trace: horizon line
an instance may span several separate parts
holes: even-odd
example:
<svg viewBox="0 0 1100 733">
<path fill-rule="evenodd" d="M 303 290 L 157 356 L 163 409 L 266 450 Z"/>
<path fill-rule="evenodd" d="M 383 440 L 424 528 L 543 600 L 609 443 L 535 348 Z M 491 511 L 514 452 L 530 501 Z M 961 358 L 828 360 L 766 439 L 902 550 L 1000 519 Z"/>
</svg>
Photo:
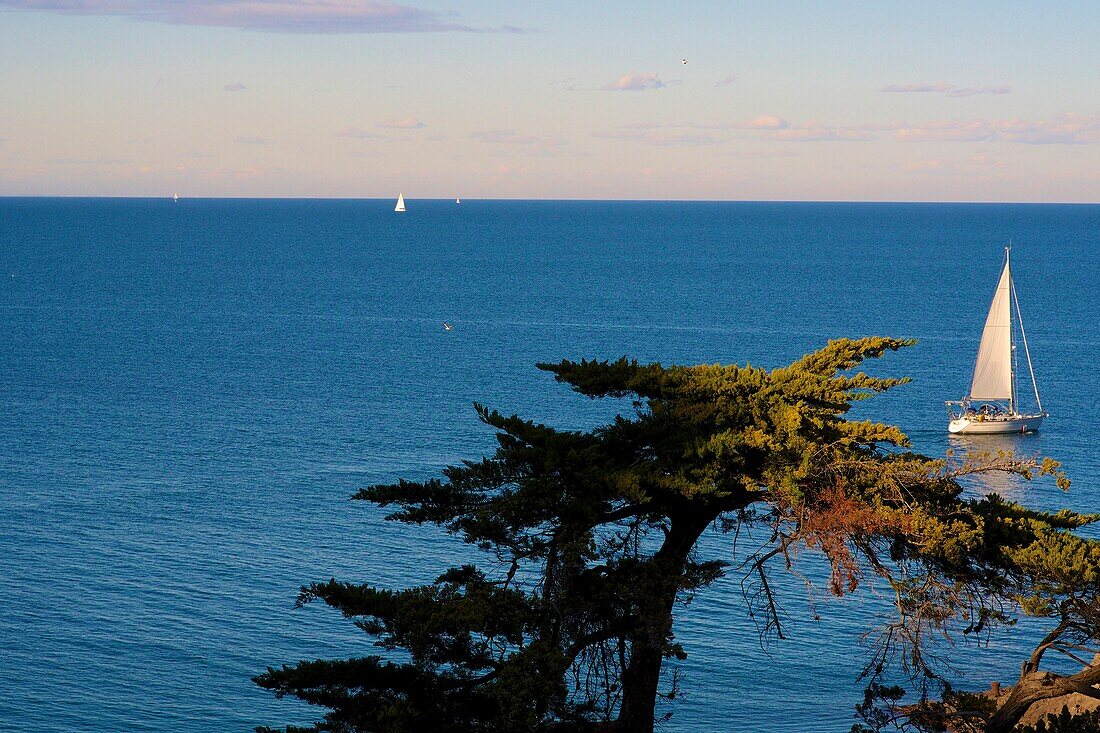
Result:
<svg viewBox="0 0 1100 733">
<path fill-rule="evenodd" d="M 677 199 L 641 198 L 507 197 L 462 197 L 464 201 L 500 202 L 657 203 L 708 203 L 799 204 L 918 204 L 941 205 L 1004 205 L 1065 206 L 1099 206 L 1100 201 L 1061 201 L 949 200 L 842 199 Z M 392 202 L 398 197 L 392 196 L 357 197 L 353 196 L 198 196 L 180 196 L 180 201 L 335 201 Z M 0 200 L 11 199 L 76 199 L 99 200 L 172 200 L 172 195 L 97 195 L 75 194 L 0 194 Z M 452 197 L 404 197 L 410 201 L 439 202 L 453 201 Z"/>
</svg>

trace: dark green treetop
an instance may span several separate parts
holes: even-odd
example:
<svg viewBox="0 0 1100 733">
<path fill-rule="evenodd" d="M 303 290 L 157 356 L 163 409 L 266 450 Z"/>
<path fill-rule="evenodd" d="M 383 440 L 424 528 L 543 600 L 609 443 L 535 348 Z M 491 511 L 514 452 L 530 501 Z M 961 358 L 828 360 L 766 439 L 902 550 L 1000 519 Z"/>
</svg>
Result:
<svg viewBox="0 0 1100 733">
<path fill-rule="evenodd" d="M 1071 532 L 1096 517 L 1033 511 L 997 498 L 965 499 L 959 479 L 976 472 L 1053 473 L 1066 484 L 1056 464 L 1001 455 L 935 461 L 907 451 L 907 439 L 896 426 L 845 418 L 853 403 L 906 382 L 851 372 L 865 360 L 910 345 L 906 339 L 840 339 L 782 369 L 713 365 L 688 366 L 586 361 L 539 365 L 584 396 L 633 398 L 634 410 L 590 431 L 563 431 L 477 406 L 479 417 L 496 431 L 498 446 L 493 456 L 444 469 L 442 479 L 371 486 L 355 496 L 393 509 L 389 520 L 435 524 L 488 552 L 487 568 L 452 567 L 430 585 L 397 591 L 331 580 L 302 588 L 299 603 L 322 599 L 375 639 L 381 654 L 366 658 L 304 662 L 266 672 L 255 679 L 262 687 L 329 709 L 313 731 L 653 731 L 658 697 L 674 698 L 681 682 L 665 662 L 686 653 L 672 634 L 675 605 L 731 570 L 727 562 L 700 557 L 696 544 L 706 528 L 762 527 L 768 539 L 744 560 L 755 589 L 746 606 L 769 634 L 784 635 L 768 576 L 797 550 L 821 552 L 831 565 L 830 591 L 849 593 L 868 575 L 882 579 L 896 594 L 897 617 L 884 627 L 868 668 L 876 675 L 895 663 L 915 674 L 934 673 L 923 642 L 929 631 L 960 623 L 975 632 L 1008 619 L 1010 606 L 1023 599 L 1040 614 L 1095 585 L 1098 545 Z"/>
</svg>

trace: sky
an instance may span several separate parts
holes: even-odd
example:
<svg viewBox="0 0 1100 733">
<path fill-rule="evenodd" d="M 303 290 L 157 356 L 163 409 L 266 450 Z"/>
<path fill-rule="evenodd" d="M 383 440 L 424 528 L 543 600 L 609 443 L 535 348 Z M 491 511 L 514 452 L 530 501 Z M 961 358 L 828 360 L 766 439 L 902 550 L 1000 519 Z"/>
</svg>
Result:
<svg viewBox="0 0 1100 733">
<path fill-rule="evenodd" d="M 241 197 L 440 198 L 1100 202 L 1100 2 L 784 2 L 409 0 L 409 4 L 353 0 L 0 0 L 0 195 Z"/>
</svg>

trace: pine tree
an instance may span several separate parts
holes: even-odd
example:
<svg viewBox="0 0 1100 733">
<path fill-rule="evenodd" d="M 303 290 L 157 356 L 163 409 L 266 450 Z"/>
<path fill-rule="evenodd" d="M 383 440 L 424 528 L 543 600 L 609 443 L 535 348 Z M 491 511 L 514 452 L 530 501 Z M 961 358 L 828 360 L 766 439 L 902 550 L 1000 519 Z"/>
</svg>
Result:
<svg viewBox="0 0 1100 733">
<path fill-rule="evenodd" d="M 680 683 L 665 663 L 686 654 L 673 635 L 676 603 L 731 571 L 726 562 L 700 557 L 697 541 L 710 526 L 730 533 L 751 525 L 767 528 L 771 541 L 745 561 L 756 587 L 748 607 L 769 634 L 785 634 L 768 579 L 795 550 L 820 552 L 831 566 L 830 591 L 839 595 L 853 591 L 868 575 L 879 579 L 896 593 L 898 617 L 884 629 L 869 665 L 873 677 L 895 664 L 915 674 L 935 674 L 922 642 L 929 630 L 958 623 L 980 632 L 1009 619 L 1008 606 L 1026 594 L 1039 612 L 1093 584 L 1099 543 L 1083 541 L 1072 532 L 1097 517 L 1037 512 L 997 498 L 966 499 L 959 479 L 976 472 L 1048 473 L 1067 484 L 1056 463 L 998 455 L 935 461 L 909 452 L 906 436 L 894 426 L 845 417 L 853 403 L 909 381 L 851 372 L 864 361 L 913 343 L 893 338 L 840 339 L 782 369 L 715 365 L 686 366 L 588 361 L 538 365 L 583 396 L 632 398 L 635 410 L 591 431 L 564 431 L 476 406 L 480 419 L 497 432 L 498 447 L 492 456 L 446 468 L 441 479 L 371 486 L 355 496 L 392 509 L 391 521 L 436 524 L 486 552 L 484 567 L 452 567 L 430 585 L 397 591 L 330 580 L 302 588 L 299 604 L 322 599 L 376 640 L 382 654 L 364 658 L 299 662 L 254 678 L 264 688 L 329 709 L 313 731 L 605 731 L 650 733 L 654 728 L 658 696 L 674 697 Z"/>
</svg>

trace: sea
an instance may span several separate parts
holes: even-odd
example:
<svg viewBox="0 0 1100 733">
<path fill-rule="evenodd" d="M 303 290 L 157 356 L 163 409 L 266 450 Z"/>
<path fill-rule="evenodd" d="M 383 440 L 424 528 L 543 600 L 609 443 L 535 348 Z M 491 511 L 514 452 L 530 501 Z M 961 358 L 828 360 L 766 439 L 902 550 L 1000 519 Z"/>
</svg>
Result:
<svg viewBox="0 0 1100 733">
<path fill-rule="evenodd" d="M 865 365 L 875 375 L 911 376 L 913 382 L 859 404 L 852 415 L 899 424 L 928 456 L 976 446 L 1052 456 L 1062 461 L 1074 484 L 1065 494 L 1048 479 L 981 478 L 967 487 L 975 495 L 994 492 L 1035 507 L 1100 512 L 1100 338 L 1100 205 L 947 204 L 409 200 L 404 215 L 385 200 L 66 199 L 2 198 L 0 219 L 0 731 L 96 731 L 245 732 L 258 725 L 309 724 L 324 712 L 259 689 L 249 679 L 272 665 L 380 652 L 350 622 L 319 603 L 293 608 L 300 585 L 332 577 L 394 588 L 429 582 L 451 565 L 485 557 L 436 527 L 387 523 L 384 510 L 349 497 L 371 483 L 436 477 L 444 466 L 491 453 L 496 441 L 472 409 L 475 402 L 561 428 L 591 428 L 631 405 L 582 398 L 534 367 L 537 362 L 628 357 L 667 364 L 732 363 L 779 367 L 839 336 L 885 335 L 917 338 L 918 344 Z M 716 530 L 704 536 L 700 557 L 730 561 L 729 574 L 679 609 L 675 633 L 689 655 L 663 731 L 847 731 L 852 724 L 871 632 L 889 610 L 888 598 L 870 582 L 842 600 L 829 596 L 819 558 L 803 554 L 794 574 L 776 573 L 785 640 L 763 639 L 748 613 L 738 565 L 754 548 Z M 1014 276 L 1043 406 L 1051 415 L 1037 434 L 967 441 L 947 436 L 944 401 L 965 394 L 988 305 L 1010 241 Z M 947 675 L 970 689 L 1011 682 L 1046 625 L 1029 619 L 979 642 L 957 636 Z"/>
</svg>

